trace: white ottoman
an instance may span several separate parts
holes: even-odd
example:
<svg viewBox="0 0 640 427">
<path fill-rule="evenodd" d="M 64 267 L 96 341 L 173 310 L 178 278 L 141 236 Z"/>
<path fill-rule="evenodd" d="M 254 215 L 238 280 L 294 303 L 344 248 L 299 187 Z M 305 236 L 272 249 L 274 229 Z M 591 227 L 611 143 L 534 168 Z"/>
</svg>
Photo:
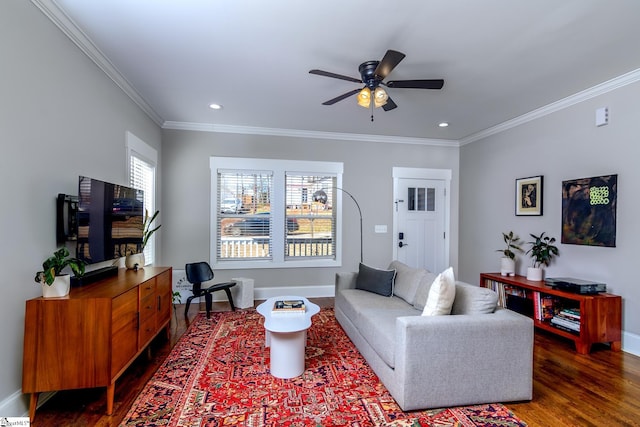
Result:
<svg viewBox="0 0 640 427">
<path fill-rule="evenodd" d="M 236 281 L 236 286 L 231 288 L 234 300 L 234 305 L 238 308 L 253 308 L 254 304 L 254 279 L 248 278 L 232 278 L 231 280 Z"/>
</svg>

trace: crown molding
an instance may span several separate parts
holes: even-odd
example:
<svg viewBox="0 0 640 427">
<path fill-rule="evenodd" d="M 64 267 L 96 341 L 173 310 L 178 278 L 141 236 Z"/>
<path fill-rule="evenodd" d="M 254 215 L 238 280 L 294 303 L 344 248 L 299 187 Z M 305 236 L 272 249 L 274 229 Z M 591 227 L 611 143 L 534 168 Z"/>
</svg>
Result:
<svg viewBox="0 0 640 427">
<path fill-rule="evenodd" d="M 167 121 L 162 125 L 162 129 L 200 131 L 205 132 L 246 134 L 290 137 L 299 138 L 322 139 L 369 142 L 390 143 L 439 146 L 450 147 L 459 147 L 458 140 L 435 139 L 408 137 L 378 135 L 343 133 L 287 129 L 229 125 L 198 123 Z"/>
<path fill-rule="evenodd" d="M 577 104 L 633 83 L 640 81 L 640 68 L 632 71 L 562 99 L 517 117 L 481 131 L 470 135 L 459 140 L 459 145 L 462 146 L 502 132 L 553 113 L 570 107 Z"/>
<path fill-rule="evenodd" d="M 79 47 L 82 52 L 86 55 L 128 96 L 158 125 L 162 126 L 163 120 L 133 87 L 127 80 L 91 40 L 57 4 L 54 0 L 31 0 L 32 4 L 39 8 L 57 27 L 59 27 L 68 38 Z"/>
</svg>

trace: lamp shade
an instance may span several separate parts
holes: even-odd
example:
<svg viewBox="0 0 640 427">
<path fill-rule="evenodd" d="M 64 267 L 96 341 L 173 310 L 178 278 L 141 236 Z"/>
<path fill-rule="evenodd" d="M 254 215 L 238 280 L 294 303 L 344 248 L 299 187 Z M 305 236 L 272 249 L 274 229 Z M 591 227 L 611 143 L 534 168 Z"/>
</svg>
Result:
<svg viewBox="0 0 640 427">
<path fill-rule="evenodd" d="M 358 94 L 357 99 L 358 105 L 367 108 L 370 106 L 371 98 L 371 91 L 369 88 L 365 87 Z"/>
<path fill-rule="evenodd" d="M 374 92 L 374 104 L 376 108 L 380 107 L 386 104 L 388 99 L 388 95 L 384 89 L 380 87 L 377 87 Z"/>
</svg>

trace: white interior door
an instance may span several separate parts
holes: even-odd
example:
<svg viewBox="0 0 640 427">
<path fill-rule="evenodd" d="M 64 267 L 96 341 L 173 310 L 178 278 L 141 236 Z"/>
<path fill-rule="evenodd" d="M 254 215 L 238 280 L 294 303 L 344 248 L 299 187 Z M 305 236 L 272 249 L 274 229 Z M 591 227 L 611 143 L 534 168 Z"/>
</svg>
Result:
<svg viewBox="0 0 640 427">
<path fill-rule="evenodd" d="M 439 273 L 448 267 L 448 206 L 446 193 L 448 186 L 447 180 L 443 179 L 409 178 L 394 178 L 395 207 L 394 212 L 394 258 L 412 267 L 419 268 L 425 268 L 435 273 Z"/>
</svg>

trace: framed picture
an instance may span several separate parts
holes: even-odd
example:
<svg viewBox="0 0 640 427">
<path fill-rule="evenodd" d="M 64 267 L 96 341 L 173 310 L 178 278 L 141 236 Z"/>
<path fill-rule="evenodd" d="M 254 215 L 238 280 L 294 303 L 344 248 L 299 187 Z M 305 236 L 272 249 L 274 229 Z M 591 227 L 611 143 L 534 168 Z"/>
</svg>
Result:
<svg viewBox="0 0 640 427">
<path fill-rule="evenodd" d="M 610 247 L 616 247 L 617 174 L 610 175 L 562 181 L 562 230 L 561 243 L 566 244 L 571 244 Z"/>
<path fill-rule="evenodd" d="M 543 207 L 542 203 L 543 191 L 543 176 L 533 176 L 535 177 L 522 178 L 516 179 L 516 199 L 515 212 L 516 216 L 539 216 L 543 215 Z"/>
</svg>

